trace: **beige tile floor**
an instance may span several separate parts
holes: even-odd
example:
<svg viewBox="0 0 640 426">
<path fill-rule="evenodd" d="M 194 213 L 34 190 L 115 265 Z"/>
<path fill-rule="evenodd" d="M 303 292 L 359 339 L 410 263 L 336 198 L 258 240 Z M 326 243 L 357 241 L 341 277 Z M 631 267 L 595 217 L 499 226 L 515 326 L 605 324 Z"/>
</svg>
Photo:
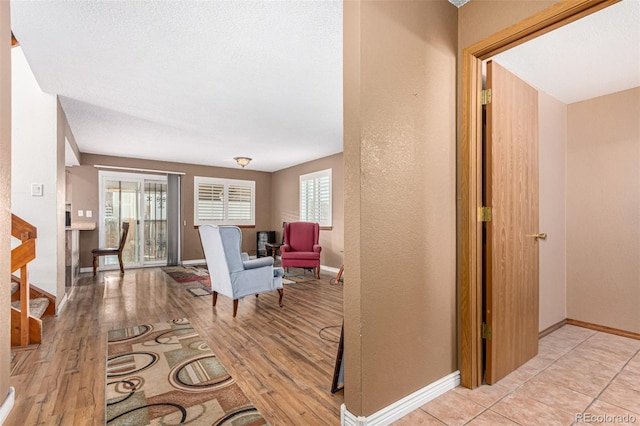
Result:
<svg viewBox="0 0 640 426">
<path fill-rule="evenodd" d="M 569 325 L 565 326 L 540 340 L 538 355 L 514 372 L 491 387 L 485 385 L 473 390 L 458 387 L 429 402 L 398 421 L 394 425 L 544 425 L 617 424 L 640 425 L 640 341 Z"/>
</svg>

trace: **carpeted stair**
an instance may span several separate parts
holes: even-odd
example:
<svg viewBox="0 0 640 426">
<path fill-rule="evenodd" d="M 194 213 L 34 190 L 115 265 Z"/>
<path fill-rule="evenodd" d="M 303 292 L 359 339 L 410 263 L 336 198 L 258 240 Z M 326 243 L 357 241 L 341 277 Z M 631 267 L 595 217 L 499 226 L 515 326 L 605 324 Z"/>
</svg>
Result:
<svg viewBox="0 0 640 426">
<path fill-rule="evenodd" d="M 29 300 L 29 312 L 30 316 L 40 319 L 44 314 L 50 302 L 48 298 L 35 298 Z M 11 293 L 12 295 L 19 290 L 19 286 L 16 282 L 12 281 L 11 284 Z M 11 306 L 16 310 L 20 311 L 20 300 L 16 300 L 11 302 Z"/>
</svg>

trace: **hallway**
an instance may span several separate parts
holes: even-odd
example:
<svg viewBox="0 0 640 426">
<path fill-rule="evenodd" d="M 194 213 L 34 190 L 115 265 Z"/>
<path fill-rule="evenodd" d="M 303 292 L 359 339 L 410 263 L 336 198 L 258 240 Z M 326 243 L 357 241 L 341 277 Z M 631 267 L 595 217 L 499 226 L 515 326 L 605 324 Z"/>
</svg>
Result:
<svg viewBox="0 0 640 426">
<path fill-rule="evenodd" d="M 627 424 L 640 424 L 640 341 L 570 325 L 566 325 L 540 340 L 538 355 L 520 368 L 493 386 L 482 386 L 473 390 L 459 387 L 426 404 L 398 421 L 394 425 L 498 425 L 568 425 L 584 423 Z"/>
</svg>

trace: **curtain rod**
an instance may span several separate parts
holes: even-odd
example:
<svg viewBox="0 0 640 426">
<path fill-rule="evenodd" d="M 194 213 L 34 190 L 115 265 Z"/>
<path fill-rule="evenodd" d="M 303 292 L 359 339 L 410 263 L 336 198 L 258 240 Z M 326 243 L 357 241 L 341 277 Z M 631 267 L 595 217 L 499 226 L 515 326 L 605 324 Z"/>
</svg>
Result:
<svg viewBox="0 0 640 426">
<path fill-rule="evenodd" d="M 111 169 L 118 170 L 136 171 L 141 172 L 151 172 L 156 173 L 171 174 L 184 175 L 187 173 L 173 171 L 159 170 L 139 168 L 123 167 L 118 166 L 98 165 L 94 165 L 95 168 Z"/>
</svg>

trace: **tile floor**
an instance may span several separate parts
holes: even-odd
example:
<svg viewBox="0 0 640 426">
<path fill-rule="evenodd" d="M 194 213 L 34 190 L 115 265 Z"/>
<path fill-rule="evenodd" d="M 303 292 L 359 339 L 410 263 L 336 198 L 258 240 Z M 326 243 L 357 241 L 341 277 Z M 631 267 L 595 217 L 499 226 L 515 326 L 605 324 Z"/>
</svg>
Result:
<svg viewBox="0 0 640 426">
<path fill-rule="evenodd" d="M 458 387 L 429 402 L 398 421 L 394 425 L 545 425 L 615 424 L 640 425 L 640 341 L 569 325 L 565 326 L 540 340 L 538 355 L 520 368 L 493 386 L 482 386 L 474 390 Z"/>
</svg>

